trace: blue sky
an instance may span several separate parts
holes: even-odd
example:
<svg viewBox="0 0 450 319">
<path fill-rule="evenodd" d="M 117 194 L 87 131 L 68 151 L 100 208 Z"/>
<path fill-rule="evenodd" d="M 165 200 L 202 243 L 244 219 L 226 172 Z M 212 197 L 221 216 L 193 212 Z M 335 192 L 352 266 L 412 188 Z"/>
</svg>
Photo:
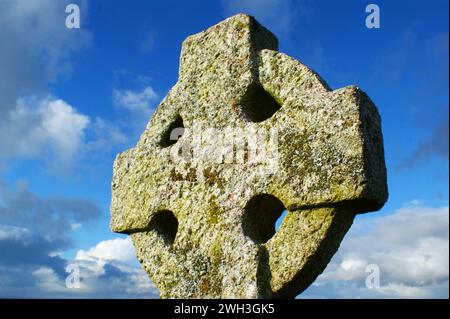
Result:
<svg viewBox="0 0 450 319">
<path fill-rule="evenodd" d="M 0 2 L 0 34 L 0 292 L 1 297 L 157 297 L 157 291 L 138 266 L 131 243 L 126 236 L 111 233 L 108 227 L 112 163 L 117 153 L 133 146 L 159 102 L 176 81 L 181 43 L 188 35 L 199 32 L 233 14 L 240 12 L 252 14 L 279 37 L 279 50 L 299 60 L 319 73 L 334 90 L 354 83 L 366 91 L 378 107 L 382 120 L 390 197 L 384 208 L 379 212 L 358 217 L 326 271 L 301 297 L 308 298 L 345 298 L 448 297 L 448 98 L 448 1 L 374 1 L 381 9 L 381 26 L 378 30 L 365 28 L 365 1 L 247 0 L 209 1 L 57 1 L 19 1 L 5 0 Z M 64 284 L 67 273 L 63 270 L 68 263 L 80 264 L 83 279 L 81 289 L 67 289 Z M 76 2 L 81 8 L 81 29 L 65 29 L 65 5 Z M 365 269 L 368 264 L 378 264 L 381 275 L 381 288 L 367 290 Z"/>
</svg>

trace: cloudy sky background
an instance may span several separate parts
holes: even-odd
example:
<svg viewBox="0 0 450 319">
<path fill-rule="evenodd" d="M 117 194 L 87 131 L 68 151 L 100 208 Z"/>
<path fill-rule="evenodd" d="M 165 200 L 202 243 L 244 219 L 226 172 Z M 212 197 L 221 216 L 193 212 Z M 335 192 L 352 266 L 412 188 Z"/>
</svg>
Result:
<svg viewBox="0 0 450 319">
<path fill-rule="evenodd" d="M 134 145 L 158 103 L 176 81 L 180 46 L 184 37 L 202 30 L 237 12 L 250 13 L 277 35 L 280 41 L 280 50 L 298 59 L 322 75 L 333 89 L 356 83 L 369 94 L 378 107 L 382 118 L 390 197 L 381 212 L 359 216 L 326 270 L 300 298 L 448 298 L 449 255 L 448 156 L 448 1 L 375 1 L 381 7 L 381 29 L 365 29 L 365 2 L 355 0 L 340 4 L 331 1 L 291 0 L 166 1 L 158 4 L 147 1 L 105 1 L 1 0 L 0 5 L 0 125 L 0 297 L 127 298 L 158 297 L 158 292 L 140 268 L 129 237 L 111 233 L 108 226 L 111 172 L 115 154 Z M 81 29 L 65 29 L 65 6 L 73 1 L 81 7 Z M 80 288 L 66 288 L 67 265 L 78 265 L 81 277 Z M 380 287 L 371 289 L 366 287 L 367 271 L 374 265 L 380 269 Z"/>
</svg>

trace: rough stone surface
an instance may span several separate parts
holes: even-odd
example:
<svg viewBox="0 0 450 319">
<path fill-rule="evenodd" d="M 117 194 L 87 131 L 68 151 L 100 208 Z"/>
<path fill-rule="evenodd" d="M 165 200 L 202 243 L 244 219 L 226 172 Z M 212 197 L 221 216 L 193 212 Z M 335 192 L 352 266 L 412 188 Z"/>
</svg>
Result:
<svg viewBox="0 0 450 319">
<path fill-rule="evenodd" d="M 251 17 L 240 13 L 186 39 L 182 46 L 178 81 L 160 104 L 135 147 L 117 156 L 114 166 L 111 208 L 111 230 L 131 234 L 139 261 L 159 289 L 162 298 L 278 298 L 293 297 L 308 287 L 325 268 L 352 223 L 355 214 L 379 210 L 387 199 L 386 175 L 380 119 L 376 108 L 367 95 L 354 85 L 332 91 L 318 75 L 296 60 L 277 51 L 277 38 Z M 274 222 L 286 208 L 288 214 L 275 234 Z M 241 134 L 244 132 L 264 132 L 260 144 L 252 140 L 253 134 Z M 179 140 L 170 139 L 171 131 L 181 135 L 177 127 L 185 127 Z M 254 151 L 265 155 L 258 160 L 253 160 Z M 261 144 L 272 146 L 263 154 Z M 223 141 L 237 141 L 231 145 L 223 145 Z M 219 131 L 224 139 L 217 139 Z M 251 138 L 243 142 L 243 135 Z"/>
</svg>

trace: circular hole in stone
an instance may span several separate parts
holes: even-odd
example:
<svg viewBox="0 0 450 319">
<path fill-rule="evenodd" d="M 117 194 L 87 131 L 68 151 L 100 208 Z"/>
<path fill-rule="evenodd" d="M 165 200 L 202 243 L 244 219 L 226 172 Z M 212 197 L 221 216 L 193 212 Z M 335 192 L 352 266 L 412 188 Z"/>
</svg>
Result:
<svg viewBox="0 0 450 319">
<path fill-rule="evenodd" d="M 241 103 L 242 111 L 246 119 L 252 122 L 261 122 L 273 116 L 281 107 L 281 106 L 261 85 L 257 85 L 250 88 L 244 96 Z"/>
<path fill-rule="evenodd" d="M 160 142 L 159 140 L 159 145 L 164 148 L 172 145 L 176 143 L 181 136 L 183 135 L 184 131 L 184 125 L 182 117 L 178 114 L 177 116 L 164 130 L 161 135 Z"/>
<path fill-rule="evenodd" d="M 286 209 L 280 200 L 273 195 L 265 194 L 261 194 L 253 197 L 247 204 L 244 210 L 243 221 L 243 228 L 244 234 L 250 238 L 255 242 L 260 244 L 265 243 L 272 238 L 276 231 L 275 225 L 277 221 Z"/>
<path fill-rule="evenodd" d="M 156 213 L 151 222 L 150 227 L 151 229 L 155 229 L 164 239 L 169 245 L 172 245 L 175 239 L 177 233 L 178 225 L 178 221 L 173 212 L 167 210 L 163 210 Z"/>
</svg>

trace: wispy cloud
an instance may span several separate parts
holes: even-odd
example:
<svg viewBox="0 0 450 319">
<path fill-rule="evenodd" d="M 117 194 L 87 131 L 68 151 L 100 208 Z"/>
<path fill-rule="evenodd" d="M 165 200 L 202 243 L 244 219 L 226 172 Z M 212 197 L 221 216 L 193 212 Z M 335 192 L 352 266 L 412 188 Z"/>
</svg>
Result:
<svg viewBox="0 0 450 319">
<path fill-rule="evenodd" d="M 416 126 L 418 130 L 426 130 L 425 138 L 418 142 L 416 146 L 410 154 L 398 166 L 399 169 L 406 169 L 422 163 L 431 158 L 438 157 L 448 161 L 449 155 L 449 131 L 448 112 L 449 102 L 448 90 L 449 72 L 448 74 L 449 37 L 448 32 L 444 33 L 439 33 L 425 40 L 422 46 L 424 49 L 424 62 L 422 66 L 424 70 L 420 73 L 419 84 L 412 94 L 409 103 L 411 112 L 416 118 Z"/>
<path fill-rule="evenodd" d="M 441 33 L 434 36 L 427 40 L 425 44 L 425 49 L 431 54 L 433 58 L 437 60 L 438 63 L 442 63 L 443 67 L 447 66 L 447 73 L 444 67 L 442 71 L 448 75 L 449 53 L 449 32 L 444 32 L 446 33 Z"/>
<path fill-rule="evenodd" d="M 374 72 L 386 80 L 391 82 L 399 80 L 407 70 L 408 62 L 411 57 L 411 53 L 417 41 L 415 34 L 418 24 L 412 24 L 403 30 L 401 34 L 397 37 L 397 41 L 387 48 L 384 53 L 374 65 Z"/>
<path fill-rule="evenodd" d="M 155 42 L 156 36 L 155 32 L 151 30 L 147 32 L 144 38 L 140 44 L 139 48 L 141 53 L 146 54 L 147 54 L 153 50 L 155 46 Z"/>
<path fill-rule="evenodd" d="M 338 252 L 324 272 L 308 290 L 299 297 L 308 298 L 312 297 L 327 298 L 448 298 L 449 270 L 449 207 L 436 208 L 417 205 L 409 205 L 388 215 L 371 218 L 356 219 L 355 223 L 344 240 Z M 380 270 L 380 288 L 368 289 L 365 284 L 368 274 L 367 265 L 377 265 Z"/>
<path fill-rule="evenodd" d="M 90 124 L 87 129 L 90 136 L 90 138 L 84 142 L 84 148 L 83 146 L 84 155 L 93 158 L 99 155 L 103 155 L 105 152 L 112 151 L 116 151 L 120 147 L 127 144 L 130 140 L 130 136 L 126 132 L 127 125 L 122 125 L 122 123 L 117 123 L 117 121 L 110 121 L 96 116 L 95 119 L 90 119 Z"/>
<path fill-rule="evenodd" d="M 419 143 L 410 156 L 405 160 L 397 167 L 400 169 L 404 169 L 409 168 L 424 162 L 428 159 L 435 156 L 440 157 L 448 161 L 449 157 L 449 122 L 444 122 L 434 128 L 429 138 Z"/>
<path fill-rule="evenodd" d="M 147 114 L 151 113 L 154 107 L 153 103 L 157 100 L 158 96 L 151 86 L 146 86 L 140 90 L 127 90 L 115 89 L 113 92 L 113 100 L 116 105 L 124 108 L 131 112 L 135 112 L 143 114 Z"/>
<path fill-rule="evenodd" d="M 125 121 L 118 121 L 117 125 L 126 126 L 127 131 L 130 131 L 129 135 L 131 140 L 136 140 L 137 138 L 142 132 L 156 108 L 156 104 L 159 99 L 159 96 L 152 86 L 148 85 L 149 79 L 146 77 L 140 76 L 136 82 L 140 82 L 139 89 L 114 89 L 112 93 L 113 104 L 120 110 L 125 111 L 123 118 Z"/>
</svg>

